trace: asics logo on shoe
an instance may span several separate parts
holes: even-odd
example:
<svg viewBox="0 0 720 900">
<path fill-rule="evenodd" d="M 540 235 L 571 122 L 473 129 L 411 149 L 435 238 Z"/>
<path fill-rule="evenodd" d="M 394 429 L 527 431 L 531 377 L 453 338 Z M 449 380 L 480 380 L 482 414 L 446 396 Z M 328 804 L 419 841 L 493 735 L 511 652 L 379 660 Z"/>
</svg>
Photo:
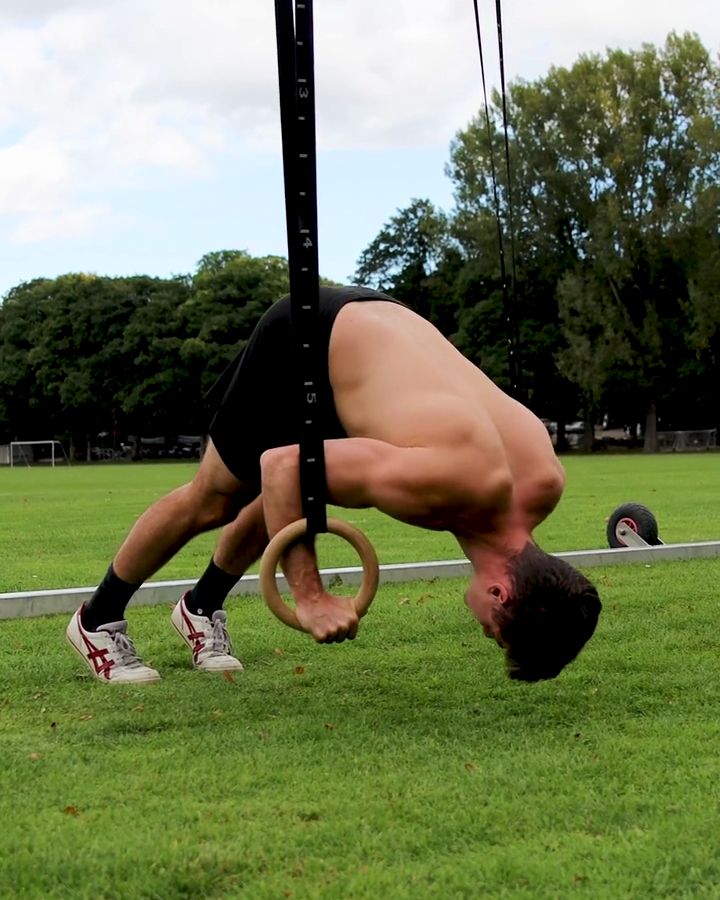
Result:
<svg viewBox="0 0 720 900">
<path fill-rule="evenodd" d="M 205 646 L 204 640 L 205 636 L 204 632 L 196 630 L 188 616 L 186 615 L 183 609 L 182 614 L 183 620 L 187 628 L 187 640 L 193 642 L 192 650 L 194 662 L 196 661 L 199 654 L 204 650 Z"/>
<path fill-rule="evenodd" d="M 98 648 L 89 641 L 85 633 L 80 632 L 87 649 L 87 657 L 93 664 L 96 674 L 110 680 L 110 673 L 112 668 L 116 663 L 112 660 L 107 658 L 108 648 Z"/>
</svg>

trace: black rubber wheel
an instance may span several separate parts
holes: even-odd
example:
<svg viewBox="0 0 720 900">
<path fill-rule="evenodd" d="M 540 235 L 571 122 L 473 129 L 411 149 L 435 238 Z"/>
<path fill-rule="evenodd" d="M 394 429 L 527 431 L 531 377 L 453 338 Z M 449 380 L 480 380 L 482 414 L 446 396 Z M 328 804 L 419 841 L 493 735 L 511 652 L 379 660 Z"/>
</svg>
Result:
<svg viewBox="0 0 720 900">
<path fill-rule="evenodd" d="M 606 532 L 608 543 L 611 548 L 627 547 L 616 535 L 616 528 L 622 521 L 626 524 L 650 545 L 659 545 L 663 542 L 658 538 L 658 524 L 654 515 L 646 506 L 636 503 L 627 503 L 616 508 L 608 520 Z"/>
</svg>

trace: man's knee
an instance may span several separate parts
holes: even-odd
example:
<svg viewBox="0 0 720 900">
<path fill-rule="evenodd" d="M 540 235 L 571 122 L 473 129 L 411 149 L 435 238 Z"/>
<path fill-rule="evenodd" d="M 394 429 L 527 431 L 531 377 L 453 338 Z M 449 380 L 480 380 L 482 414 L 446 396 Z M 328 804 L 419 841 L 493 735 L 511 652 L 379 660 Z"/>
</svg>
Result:
<svg viewBox="0 0 720 900">
<path fill-rule="evenodd" d="M 192 482 L 188 485 L 190 501 L 198 530 L 204 531 L 223 526 L 232 521 L 243 507 L 252 500 L 256 492 L 235 477 L 227 468 L 210 442 L 200 466 Z"/>
<path fill-rule="evenodd" d="M 213 495 L 205 497 L 198 507 L 195 516 L 198 526 L 201 531 L 209 530 L 223 526 L 234 520 L 242 505 L 241 498 L 225 495 Z"/>
<path fill-rule="evenodd" d="M 196 529 L 201 532 L 224 526 L 234 520 L 240 511 L 247 503 L 247 496 L 241 491 L 229 493 L 208 490 L 206 486 L 191 483 L 189 500 Z"/>
</svg>

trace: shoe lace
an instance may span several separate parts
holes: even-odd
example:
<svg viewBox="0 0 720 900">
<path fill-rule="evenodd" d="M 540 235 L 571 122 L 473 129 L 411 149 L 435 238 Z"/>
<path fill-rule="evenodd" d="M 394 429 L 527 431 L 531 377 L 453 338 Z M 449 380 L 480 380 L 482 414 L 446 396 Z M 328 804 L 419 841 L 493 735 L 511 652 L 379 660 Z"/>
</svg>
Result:
<svg viewBox="0 0 720 900">
<path fill-rule="evenodd" d="M 206 642 L 206 648 L 211 654 L 226 655 L 232 655 L 232 642 L 227 629 L 226 623 L 221 619 L 216 619 L 212 621 L 211 630 Z"/>
<path fill-rule="evenodd" d="M 143 662 L 139 656 L 132 639 L 126 634 L 122 632 L 116 632 L 111 636 L 113 637 L 114 647 L 118 657 L 118 661 L 120 665 L 131 668 L 143 666 Z"/>
</svg>

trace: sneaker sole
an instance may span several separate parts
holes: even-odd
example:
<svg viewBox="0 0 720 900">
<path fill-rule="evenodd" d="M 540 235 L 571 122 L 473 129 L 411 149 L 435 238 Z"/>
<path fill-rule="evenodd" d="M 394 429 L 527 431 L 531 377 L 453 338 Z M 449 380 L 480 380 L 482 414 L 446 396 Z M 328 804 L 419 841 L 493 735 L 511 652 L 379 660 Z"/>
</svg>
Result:
<svg viewBox="0 0 720 900">
<path fill-rule="evenodd" d="M 107 684 L 122 684 L 126 685 L 131 684 L 141 684 L 156 683 L 162 679 L 160 675 L 129 681 L 121 681 L 103 678 L 98 677 L 97 673 L 90 666 L 85 656 L 76 646 L 66 633 L 66 638 L 67 642 L 83 661 L 85 665 L 89 670 L 95 681 Z"/>
</svg>

